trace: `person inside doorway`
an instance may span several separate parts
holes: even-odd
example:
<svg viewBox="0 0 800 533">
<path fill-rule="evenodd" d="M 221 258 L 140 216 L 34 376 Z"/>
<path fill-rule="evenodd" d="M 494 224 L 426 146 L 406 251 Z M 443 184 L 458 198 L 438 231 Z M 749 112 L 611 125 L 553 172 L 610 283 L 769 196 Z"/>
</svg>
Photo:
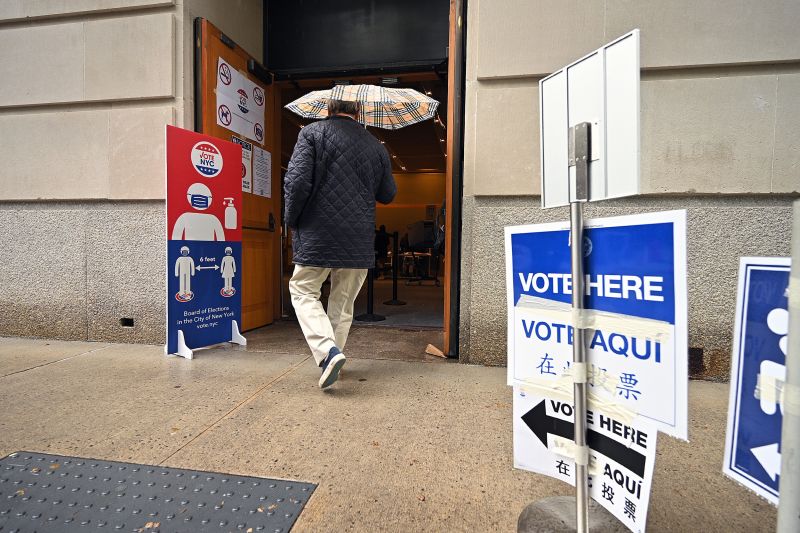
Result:
<svg viewBox="0 0 800 533">
<path fill-rule="evenodd" d="M 325 388 L 335 383 L 346 360 L 343 352 L 353 318 L 353 304 L 370 268 L 375 266 L 374 238 L 376 201 L 387 204 L 393 200 L 397 190 L 388 153 L 381 143 L 356 121 L 360 111 L 358 102 L 330 100 L 328 106 L 328 118 L 311 124 L 301 130 L 285 175 L 285 221 L 292 230 L 294 271 L 289 286 L 293 306 L 307 342 L 322 373 L 318 383 L 320 388 Z M 320 301 L 321 287 L 328 276 L 332 279 L 327 312 Z"/>
<path fill-rule="evenodd" d="M 381 225 L 378 231 L 376 231 L 374 247 L 376 256 L 376 265 L 375 278 L 379 279 L 384 271 L 388 255 L 388 251 L 390 235 L 388 233 L 385 225 Z"/>
</svg>

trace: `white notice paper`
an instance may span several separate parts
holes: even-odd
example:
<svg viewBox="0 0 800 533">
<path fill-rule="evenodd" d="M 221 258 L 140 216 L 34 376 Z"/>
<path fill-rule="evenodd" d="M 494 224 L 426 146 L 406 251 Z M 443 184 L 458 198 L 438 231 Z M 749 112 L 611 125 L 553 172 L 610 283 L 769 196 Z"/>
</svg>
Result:
<svg viewBox="0 0 800 533">
<path fill-rule="evenodd" d="M 241 172 L 242 178 L 242 191 L 248 193 L 252 193 L 252 170 L 253 146 L 251 143 L 238 138 L 239 137 L 232 136 L 231 141 L 242 146 L 242 168 Z"/>
<path fill-rule="evenodd" d="M 216 91 L 217 124 L 258 143 L 264 143 L 265 94 L 263 89 L 250 80 L 221 58 L 219 58 L 218 63 Z"/>
<path fill-rule="evenodd" d="M 260 196 L 271 198 L 271 153 L 254 145 L 253 160 L 253 193 Z"/>
</svg>

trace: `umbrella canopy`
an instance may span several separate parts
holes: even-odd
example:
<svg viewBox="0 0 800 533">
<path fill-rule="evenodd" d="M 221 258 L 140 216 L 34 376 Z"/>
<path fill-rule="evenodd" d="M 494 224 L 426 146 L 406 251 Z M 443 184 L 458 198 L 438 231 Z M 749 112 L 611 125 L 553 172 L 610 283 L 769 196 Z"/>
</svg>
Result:
<svg viewBox="0 0 800 533">
<path fill-rule="evenodd" d="M 393 130 L 430 119 L 435 116 L 439 102 L 413 89 L 401 88 L 390 88 L 372 85 L 345 85 L 326 90 L 314 91 L 284 106 L 288 109 L 305 118 L 318 119 L 327 117 L 328 100 L 333 99 L 348 101 L 358 101 L 361 105 L 361 115 L 358 120 L 367 126 Z"/>
</svg>

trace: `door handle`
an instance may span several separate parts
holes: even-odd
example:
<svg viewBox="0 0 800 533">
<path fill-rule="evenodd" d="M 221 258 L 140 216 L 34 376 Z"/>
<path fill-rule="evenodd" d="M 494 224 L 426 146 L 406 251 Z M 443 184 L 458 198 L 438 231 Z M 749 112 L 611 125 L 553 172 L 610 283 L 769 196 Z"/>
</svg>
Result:
<svg viewBox="0 0 800 533">
<path fill-rule="evenodd" d="M 272 213 L 269 213 L 268 223 L 268 227 L 266 231 L 275 232 L 275 219 Z"/>
</svg>

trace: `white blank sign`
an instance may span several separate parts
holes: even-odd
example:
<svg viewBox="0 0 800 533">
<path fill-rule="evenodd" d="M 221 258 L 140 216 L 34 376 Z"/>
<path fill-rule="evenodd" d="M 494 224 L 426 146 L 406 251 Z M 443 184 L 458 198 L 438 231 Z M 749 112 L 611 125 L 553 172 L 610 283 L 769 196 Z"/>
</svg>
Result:
<svg viewBox="0 0 800 533">
<path fill-rule="evenodd" d="M 542 195 L 542 208 L 564 206 L 575 200 L 575 167 L 569 167 L 568 152 L 569 128 L 583 122 L 591 122 L 591 153 L 589 169 L 589 202 L 639 194 L 639 86 L 640 82 L 639 33 L 638 28 L 539 81 Z"/>
</svg>

